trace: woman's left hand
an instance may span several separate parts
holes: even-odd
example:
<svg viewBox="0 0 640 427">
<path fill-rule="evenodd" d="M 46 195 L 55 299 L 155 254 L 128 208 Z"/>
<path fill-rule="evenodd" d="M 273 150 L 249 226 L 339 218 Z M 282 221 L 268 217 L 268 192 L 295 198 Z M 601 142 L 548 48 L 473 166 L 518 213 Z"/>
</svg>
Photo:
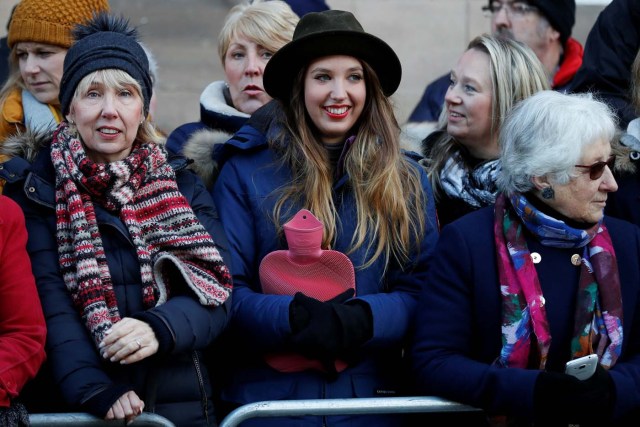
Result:
<svg viewBox="0 0 640 427">
<path fill-rule="evenodd" d="M 102 357 L 121 364 L 130 364 L 141 360 L 154 354 L 158 351 L 159 344 L 154 332 L 148 323 L 132 318 L 125 317 L 117 323 L 107 332 L 105 337 L 100 344 L 100 349 Z"/>
</svg>

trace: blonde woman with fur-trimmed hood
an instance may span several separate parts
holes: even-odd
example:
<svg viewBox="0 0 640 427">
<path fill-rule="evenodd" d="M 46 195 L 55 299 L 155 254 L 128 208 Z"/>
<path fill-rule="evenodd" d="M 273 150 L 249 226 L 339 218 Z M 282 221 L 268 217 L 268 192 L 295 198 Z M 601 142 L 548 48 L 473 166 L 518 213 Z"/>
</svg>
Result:
<svg viewBox="0 0 640 427">
<path fill-rule="evenodd" d="M 218 36 L 218 52 L 225 75 L 225 81 L 214 81 L 205 88 L 200 97 L 200 121 L 183 124 L 170 133 L 167 139 L 167 148 L 170 152 L 182 154 L 194 161 L 191 167 L 198 173 L 208 187 L 211 188 L 218 172 L 216 151 L 243 125 L 253 112 L 271 100 L 271 96 L 264 90 L 263 77 L 265 66 L 276 51 L 291 40 L 295 26 L 299 19 L 288 4 L 279 0 L 256 0 L 251 2 L 246 1 L 233 7 L 228 13 L 223 27 Z"/>
</svg>

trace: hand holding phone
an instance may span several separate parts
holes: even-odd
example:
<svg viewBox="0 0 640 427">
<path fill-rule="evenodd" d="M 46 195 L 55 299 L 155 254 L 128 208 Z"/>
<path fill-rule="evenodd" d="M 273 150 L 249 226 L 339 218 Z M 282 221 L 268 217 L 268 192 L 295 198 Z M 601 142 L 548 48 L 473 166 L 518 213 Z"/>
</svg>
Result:
<svg viewBox="0 0 640 427">
<path fill-rule="evenodd" d="M 598 364 L 599 360 L 597 354 L 591 354 L 570 361 L 566 363 L 565 373 L 573 376 L 580 380 L 585 380 L 589 378 L 594 374 Z"/>
</svg>

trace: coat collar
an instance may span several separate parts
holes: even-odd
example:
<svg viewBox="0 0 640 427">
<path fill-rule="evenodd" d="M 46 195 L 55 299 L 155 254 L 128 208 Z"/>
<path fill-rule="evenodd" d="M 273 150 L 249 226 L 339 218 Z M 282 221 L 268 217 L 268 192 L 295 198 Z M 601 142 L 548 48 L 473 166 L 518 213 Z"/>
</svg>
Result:
<svg viewBox="0 0 640 427">
<path fill-rule="evenodd" d="M 217 81 L 208 85 L 202 93 L 200 99 L 200 111 L 201 121 L 211 129 L 218 129 L 230 133 L 234 133 L 246 122 L 250 115 L 240 111 L 228 104 L 225 98 L 224 93 L 226 86 L 224 81 Z"/>
</svg>

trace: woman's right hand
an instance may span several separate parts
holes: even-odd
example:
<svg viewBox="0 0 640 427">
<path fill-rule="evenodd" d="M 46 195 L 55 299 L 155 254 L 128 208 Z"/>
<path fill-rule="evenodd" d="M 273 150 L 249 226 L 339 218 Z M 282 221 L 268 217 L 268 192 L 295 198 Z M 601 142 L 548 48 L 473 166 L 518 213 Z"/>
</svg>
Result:
<svg viewBox="0 0 640 427">
<path fill-rule="evenodd" d="M 110 408 L 105 418 L 106 420 L 125 419 L 126 423 L 128 424 L 134 420 L 137 416 L 141 414 L 144 408 L 144 403 L 137 395 L 134 391 L 128 391 L 119 398 Z"/>
</svg>

